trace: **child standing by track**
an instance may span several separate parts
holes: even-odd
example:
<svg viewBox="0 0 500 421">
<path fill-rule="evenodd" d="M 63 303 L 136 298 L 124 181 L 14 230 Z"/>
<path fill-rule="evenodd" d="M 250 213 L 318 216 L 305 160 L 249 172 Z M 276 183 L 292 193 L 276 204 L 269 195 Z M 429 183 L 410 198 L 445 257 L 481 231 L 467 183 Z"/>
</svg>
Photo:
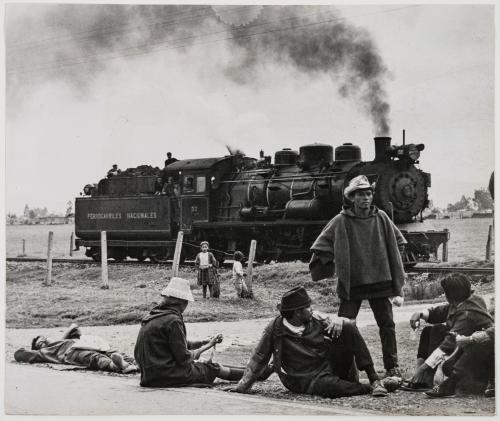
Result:
<svg viewBox="0 0 500 421">
<path fill-rule="evenodd" d="M 195 261 L 195 265 L 198 270 L 198 277 L 197 281 L 198 285 L 202 286 L 203 292 L 203 298 L 206 298 L 207 286 L 208 286 L 210 297 L 218 298 L 213 296 L 213 286 L 217 281 L 217 272 L 216 274 L 217 261 L 212 253 L 208 251 L 209 249 L 209 243 L 206 241 L 202 241 L 200 245 L 201 251 L 197 255 Z"/>
<path fill-rule="evenodd" d="M 232 278 L 233 284 L 235 288 L 237 298 L 246 298 L 248 292 L 246 284 L 244 280 L 244 276 L 246 275 L 243 270 L 242 262 L 244 258 L 243 252 L 237 251 L 234 254 L 234 260 L 232 272 Z"/>
</svg>

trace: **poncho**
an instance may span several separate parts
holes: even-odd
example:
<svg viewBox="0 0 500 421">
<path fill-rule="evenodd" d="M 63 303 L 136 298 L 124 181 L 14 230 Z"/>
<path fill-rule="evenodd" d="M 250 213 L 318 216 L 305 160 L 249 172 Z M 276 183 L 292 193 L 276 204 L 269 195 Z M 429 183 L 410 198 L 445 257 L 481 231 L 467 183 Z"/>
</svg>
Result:
<svg viewBox="0 0 500 421">
<path fill-rule="evenodd" d="M 337 292 L 340 297 L 346 300 L 350 300 L 352 288 L 366 288 L 371 291 L 375 284 L 386 284 L 389 280 L 392 284 L 392 289 L 388 295 L 400 296 L 405 277 L 402 261 L 398 246 L 407 243 L 399 230 L 385 213 L 372 205 L 369 215 L 365 217 L 358 216 L 350 209 L 345 209 L 327 224 L 312 246 L 311 251 L 316 255 L 311 262 L 311 272 L 314 280 L 321 279 L 313 273 L 312 266 L 316 263 L 327 265 L 333 263 L 332 267 L 336 272 L 338 277 Z"/>
</svg>

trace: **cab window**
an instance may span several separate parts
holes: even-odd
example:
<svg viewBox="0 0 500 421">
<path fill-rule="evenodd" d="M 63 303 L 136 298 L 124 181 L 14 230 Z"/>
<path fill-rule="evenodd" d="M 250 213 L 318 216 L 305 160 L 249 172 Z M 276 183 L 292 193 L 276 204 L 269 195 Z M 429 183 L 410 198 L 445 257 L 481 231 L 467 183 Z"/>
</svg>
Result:
<svg viewBox="0 0 500 421">
<path fill-rule="evenodd" d="M 205 193 L 206 189 L 206 177 L 204 176 L 197 176 L 196 179 L 196 192 L 199 193 Z"/>
<path fill-rule="evenodd" d="M 189 175 L 188 175 L 183 177 L 183 192 L 186 193 L 190 193 L 194 192 L 194 177 Z"/>
</svg>

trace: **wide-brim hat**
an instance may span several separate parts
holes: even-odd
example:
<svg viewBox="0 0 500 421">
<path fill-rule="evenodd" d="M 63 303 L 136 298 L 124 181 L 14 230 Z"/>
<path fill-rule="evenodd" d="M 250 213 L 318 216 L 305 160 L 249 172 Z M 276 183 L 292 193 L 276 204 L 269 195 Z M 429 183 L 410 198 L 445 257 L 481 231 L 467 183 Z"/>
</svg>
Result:
<svg viewBox="0 0 500 421">
<path fill-rule="evenodd" d="M 296 310 L 310 306 L 312 302 L 304 287 L 296 287 L 284 293 L 281 300 L 281 303 L 277 305 L 278 311 L 291 311 Z"/>
<path fill-rule="evenodd" d="M 370 183 L 367 177 L 363 175 L 362 175 L 352 178 L 348 185 L 344 190 L 344 196 L 348 199 L 349 195 L 358 190 L 363 190 L 370 189 L 373 193 L 373 187 Z"/>
<path fill-rule="evenodd" d="M 190 286 L 189 281 L 178 277 L 173 277 L 170 281 L 168 285 L 162 290 L 161 295 L 164 296 L 172 297 L 192 302 L 194 302 L 194 298 L 192 294 Z"/>
</svg>

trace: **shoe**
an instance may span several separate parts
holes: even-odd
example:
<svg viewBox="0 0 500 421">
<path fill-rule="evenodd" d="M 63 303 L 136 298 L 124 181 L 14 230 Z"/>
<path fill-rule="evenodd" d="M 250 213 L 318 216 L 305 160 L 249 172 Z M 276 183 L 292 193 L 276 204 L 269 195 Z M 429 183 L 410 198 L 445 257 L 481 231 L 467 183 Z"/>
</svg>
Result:
<svg viewBox="0 0 500 421">
<path fill-rule="evenodd" d="M 371 395 L 374 397 L 386 397 L 388 393 L 387 389 L 383 386 L 379 379 L 371 383 L 372 390 Z"/>
<path fill-rule="evenodd" d="M 430 398 L 448 398 L 455 397 L 455 387 L 447 380 L 444 381 L 444 382 L 430 390 L 424 393 Z"/>
<path fill-rule="evenodd" d="M 122 372 L 128 368 L 130 364 L 127 363 L 123 358 L 123 356 L 118 353 L 114 352 L 116 353 L 112 353 L 110 357 L 116 367 Z"/>
<path fill-rule="evenodd" d="M 402 374 L 398 366 L 396 366 L 392 368 L 386 370 L 386 377 L 397 377 L 402 378 Z"/>
<path fill-rule="evenodd" d="M 433 388 L 432 387 L 425 383 L 414 383 L 410 381 L 405 381 L 400 386 L 401 390 L 413 392 L 424 392 L 428 391 Z"/>
<path fill-rule="evenodd" d="M 485 397 L 495 397 L 495 380 L 489 380 L 486 388 L 484 392 Z"/>
<path fill-rule="evenodd" d="M 392 392 L 399 388 L 402 382 L 402 379 L 398 377 L 387 377 L 381 380 L 381 382 L 383 386 L 388 392 Z"/>
</svg>

